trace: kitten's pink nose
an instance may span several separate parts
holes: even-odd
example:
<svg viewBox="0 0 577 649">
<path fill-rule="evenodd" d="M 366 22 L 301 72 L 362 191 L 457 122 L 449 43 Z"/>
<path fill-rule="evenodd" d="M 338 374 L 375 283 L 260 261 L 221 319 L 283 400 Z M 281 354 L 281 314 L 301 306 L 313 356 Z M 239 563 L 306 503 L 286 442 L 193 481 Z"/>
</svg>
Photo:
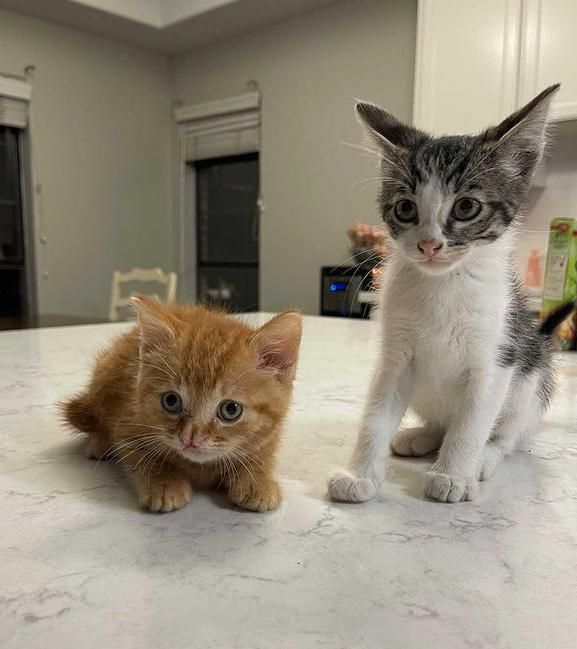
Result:
<svg viewBox="0 0 577 649">
<path fill-rule="evenodd" d="M 425 257 L 430 258 L 434 257 L 441 249 L 443 247 L 443 243 L 441 241 L 434 239 L 424 239 L 417 244 L 418 248 Z"/>
<path fill-rule="evenodd" d="M 200 448 L 203 444 L 205 440 L 197 435 L 195 435 L 191 438 L 187 439 L 182 436 L 182 433 L 180 436 L 180 440 L 182 444 L 183 448 L 196 449 Z"/>
</svg>

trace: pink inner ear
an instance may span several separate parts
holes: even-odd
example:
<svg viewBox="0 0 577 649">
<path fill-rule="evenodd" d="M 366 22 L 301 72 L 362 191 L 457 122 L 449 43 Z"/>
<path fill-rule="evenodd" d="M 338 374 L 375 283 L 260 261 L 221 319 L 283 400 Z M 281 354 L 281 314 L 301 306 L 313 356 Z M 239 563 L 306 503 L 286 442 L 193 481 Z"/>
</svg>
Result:
<svg viewBox="0 0 577 649">
<path fill-rule="evenodd" d="M 265 348 L 259 351 L 259 359 L 257 367 L 261 369 L 267 368 L 274 369 L 281 371 L 289 369 L 295 362 L 294 356 L 289 349 L 290 346 L 285 343 L 276 347 Z"/>
<path fill-rule="evenodd" d="M 283 374 L 289 374 L 296 364 L 301 336 L 301 324 L 300 315 L 293 313 L 285 313 L 275 317 L 261 328 L 254 336 L 252 344 L 258 356 L 258 362 L 257 367 L 263 369 L 270 369 Z"/>
</svg>

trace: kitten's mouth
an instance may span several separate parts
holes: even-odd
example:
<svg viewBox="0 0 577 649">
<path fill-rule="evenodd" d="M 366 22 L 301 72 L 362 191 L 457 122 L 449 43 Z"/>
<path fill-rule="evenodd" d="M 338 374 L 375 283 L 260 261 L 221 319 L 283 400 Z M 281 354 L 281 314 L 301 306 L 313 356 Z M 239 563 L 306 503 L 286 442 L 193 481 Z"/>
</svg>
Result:
<svg viewBox="0 0 577 649">
<path fill-rule="evenodd" d="M 461 256 L 456 256 L 449 258 L 420 258 L 415 260 L 416 265 L 424 272 L 428 274 L 440 274 L 451 269 L 461 258 Z"/>
<path fill-rule="evenodd" d="M 415 261 L 420 265 L 426 267 L 447 267 L 456 263 L 465 256 L 462 252 L 448 251 L 448 253 L 441 256 L 426 257 L 420 256 Z"/>
<path fill-rule="evenodd" d="M 440 259 L 432 258 L 426 258 L 428 259 L 424 259 L 420 260 L 420 263 L 427 265 L 445 265 L 453 263 L 453 260 Z"/>
<path fill-rule="evenodd" d="M 215 454 L 215 448 L 203 447 L 198 447 L 187 445 L 182 445 L 179 450 L 184 454 L 193 456 L 200 455 Z"/>
<path fill-rule="evenodd" d="M 191 462 L 200 463 L 204 463 L 213 461 L 217 459 L 219 455 L 218 449 L 203 447 L 180 446 L 178 449 L 179 453 Z"/>
<path fill-rule="evenodd" d="M 418 265 L 427 269 L 445 269 L 453 265 L 458 259 L 442 259 L 430 258 L 428 259 L 420 259 L 417 261 Z"/>
</svg>

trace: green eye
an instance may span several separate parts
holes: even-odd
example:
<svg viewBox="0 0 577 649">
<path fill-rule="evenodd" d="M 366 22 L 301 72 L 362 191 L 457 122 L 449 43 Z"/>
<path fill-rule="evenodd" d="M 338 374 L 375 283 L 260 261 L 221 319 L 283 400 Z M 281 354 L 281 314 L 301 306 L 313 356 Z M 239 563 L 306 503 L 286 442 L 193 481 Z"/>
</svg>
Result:
<svg viewBox="0 0 577 649">
<path fill-rule="evenodd" d="M 460 221 L 465 221 L 473 219 L 480 213 L 482 207 L 481 202 L 473 198 L 465 197 L 456 201 L 453 207 L 452 214 L 453 218 Z"/>
<path fill-rule="evenodd" d="M 161 395 L 161 405 L 163 409 L 167 412 L 171 414 L 177 414 L 183 411 L 183 402 L 181 397 L 177 392 L 169 391 L 171 392 L 166 392 Z"/>
<path fill-rule="evenodd" d="M 401 199 L 395 204 L 394 209 L 394 213 L 396 217 L 400 222 L 405 223 L 413 222 L 417 220 L 418 212 L 417 207 L 413 200 L 405 199 Z"/>
<path fill-rule="evenodd" d="M 230 423 L 238 420 L 243 415 L 243 406 L 238 402 L 231 400 L 224 400 L 219 405 L 217 411 L 217 415 L 220 420 L 226 423 Z"/>
</svg>

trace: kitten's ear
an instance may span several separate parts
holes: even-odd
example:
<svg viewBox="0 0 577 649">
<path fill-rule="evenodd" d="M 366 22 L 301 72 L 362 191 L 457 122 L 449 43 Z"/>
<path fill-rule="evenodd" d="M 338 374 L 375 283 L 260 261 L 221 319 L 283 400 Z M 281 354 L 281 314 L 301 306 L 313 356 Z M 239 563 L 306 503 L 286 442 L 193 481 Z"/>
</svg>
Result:
<svg viewBox="0 0 577 649">
<path fill-rule="evenodd" d="M 289 310 L 275 316 L 255 333 L 251 341 L 251 347 L 256 351 L 258 358 L 258 367 L 264 369 L 271 370 L 286 378 L 292 379 L 294 377 L 302 333 L 302 318 L 300 312 Z"/>
<path fill-rule="evenodd" d="M 407 150 L 419 143 L 426 136 L 421 131 L 403 123 L 388 112 L 372 103 L 360 101 L 356 104 L 355 109 L 357 117 L 372 142 L 386 149 L 397 150 Z"/>
<path fill-rule="evenodd" d="M 560 84 L 554 84 L 544 90 L 527 104 L 497 125 L 488 129 L 481 134 L 481 139 L 487 144 L 497 144 L 497 150 L 512 157 L 512 163 L 520 166 L 519 171 L 524 175 L 531 173 L 542 155 L 547 141 L 547 121 L 552 99 L 560 88 Z"/>
<path fill-rule="evenodd" d="M 176 334 L 173 321 L 161 304 L 157 300 L 138 295 L 131 298 L 131 302 L 135 309 L 137 318 L 137 324 L 140 335 L 140 347 L 141 355 L 161 346 L 174 338 Z"/>
</svg>

